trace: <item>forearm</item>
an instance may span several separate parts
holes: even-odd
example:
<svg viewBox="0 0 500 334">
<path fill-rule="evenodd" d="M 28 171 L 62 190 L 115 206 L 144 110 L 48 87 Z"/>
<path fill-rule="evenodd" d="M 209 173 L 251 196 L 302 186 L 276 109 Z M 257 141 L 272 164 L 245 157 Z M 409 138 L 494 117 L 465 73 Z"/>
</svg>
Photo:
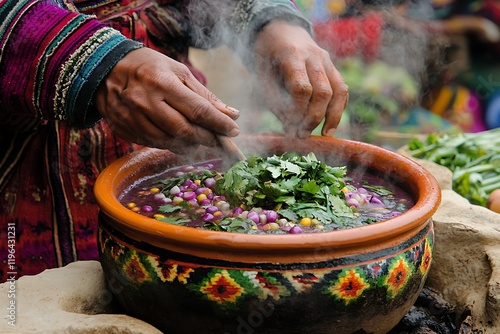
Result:
<svg viewBox="0 0 500 334">
<path fill-rule="evenodd" d="M 0 20 L 3 24 L 0 31 L 0 46 L 3 51 L 0 60 L 0 92 L 1 112 L 15 114 L 24 113 L 28 117 L 36 117 L 42 120 L 62 120 L 79 127 L 90 126 L 99 119 L 99 115 L 91 106 L 91 98 L 99 83 L 120 58 L 131 50 L 141 46 L 126 39 L 116 31 L 106 27 L 92 17 L 73 12 L 63 7 L 63 0 L 58 6 L 51 1 L 10 0 L 0 6 Z"/>
</svg>

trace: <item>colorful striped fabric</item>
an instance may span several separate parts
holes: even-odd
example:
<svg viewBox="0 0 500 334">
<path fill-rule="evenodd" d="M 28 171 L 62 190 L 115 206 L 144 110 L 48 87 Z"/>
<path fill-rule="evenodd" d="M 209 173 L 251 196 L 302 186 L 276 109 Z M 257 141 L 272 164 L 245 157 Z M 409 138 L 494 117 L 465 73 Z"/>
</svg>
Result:
<svg viewBox="0 0 500 334">
<path fill-rule="evenodd" d="M 93 94 L 102 79 L 123 56 L 132 50 L 145 46 L 155 49 L 187 65 L 202 83 L 205 77 L 189 64 L 188 51 L 190 46 L 209 48 L 224 42 L 234 47 L 251 42 L 256 31 L 272 18 L 293 20 L 310 29 L 309 23 L 299 14 L 291 1 L 281 0 L 210 1 L 126 0 L 0 0 L 0 238 L 0 282 L 6 281 L 8 271 L 18 276 L 38 273 L 46 269 L 65 265 L 76 260 L 97 259 L 96 235 L 98 210 L 93 195 L 93 185 L 97 176 L 110 162 L 139 147 L 115 137 L 106 123 L 101 121 L 91 102 Z M 6 266 L 9 248 L 6 242 L 8 226 L 15 226 L 15 267 Z M 227 3 L 227 11 L 219 10 L 220 3 Z M 227 31 L 222 31 L 222 24 L 229 27 Z"/>
</svg>

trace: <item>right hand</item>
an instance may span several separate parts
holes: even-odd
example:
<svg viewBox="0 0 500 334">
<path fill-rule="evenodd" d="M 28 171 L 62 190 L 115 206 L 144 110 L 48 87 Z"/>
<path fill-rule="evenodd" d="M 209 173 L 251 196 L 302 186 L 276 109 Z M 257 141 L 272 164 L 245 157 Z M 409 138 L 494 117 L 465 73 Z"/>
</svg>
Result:
<svg viewBox="0 0 500 334">
<path fill-rule="evenodd" d="M 239 128 L 235 121 L 239 115 L 238 111 L 226 105 L 196 79 L 185 65 L 149 48 L 142 48 L 130 52 L 118 62 L 99 86 L 94 96 L 94 102 L 102 117 L 109 125 L 114 134 L 125 140 L 145 146 L 168 149 L 176 153 L 185 154 L 202 144 L 206 146 L 215 146 L 217 142 L 214 133 L 233 137 L 239 134 Z"/>
</svg>

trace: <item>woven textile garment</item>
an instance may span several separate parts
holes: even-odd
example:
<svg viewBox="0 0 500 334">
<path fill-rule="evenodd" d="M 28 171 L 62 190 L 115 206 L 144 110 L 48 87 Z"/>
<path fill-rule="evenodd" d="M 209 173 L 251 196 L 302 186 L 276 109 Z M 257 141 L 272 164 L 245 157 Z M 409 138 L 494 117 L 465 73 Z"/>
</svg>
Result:
<svg viewBox="0 0 500 334">
<path fill-rule="evenodd" d="M 65 265 L 76 260 L 97 259 L 96 235 L 98 211 L 92 191 L 93 184 L 100 171 L 112 161 L 139 147 L 115 137 L 92 105 L 92 96 L 99 83 L 116 63 L 131 50 L 145 46 L 150 47 L 186 64 L 201 82 L 205 82 L 204 76 L 191 66 L 188 59 L 188 47 L 208 48 L 224 43 L 236 48 L 237 44 L 249 44 L 255 34 L 265 23 L 274 18 L 294 20 L 310 29 L 309 23 L 297 12 L 292 2 L 283 0 L 212 1 L 110 0 L 105 1 L 21 0 L 0 0 L 0 235 L 0 282 L 6 281 L 9 272 L 15 272 L 16 277 L 28 274 L 36 274 L 46 269 Z M 8 264 L 9 249 L 11 253 L 11 268 Z M 15 231 L 14 242 L 8 231 Z"/>
</svg>

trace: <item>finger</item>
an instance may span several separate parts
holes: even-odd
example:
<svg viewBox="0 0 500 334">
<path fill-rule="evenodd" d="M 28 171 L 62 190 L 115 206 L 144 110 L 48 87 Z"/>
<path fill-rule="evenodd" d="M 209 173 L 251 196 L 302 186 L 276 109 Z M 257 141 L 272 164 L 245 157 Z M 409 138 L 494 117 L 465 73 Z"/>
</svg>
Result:
<svg viewBox="0 0 500 334">
<path fill-rule="evenodd" d="M 149 122 L 149 126 L 143 130 L 152 132 L 145 132 L 153 135 L 160 141 L 164 140 L 171 142 L 173 138 L 188 145 L 196 145 L 203 144 L 207 146 L 212 146 L 216 145 L 216 140 L 213 132 L 203 127 L 193 123 L 177 110 L 162 100 L 151 103 L 145 103 L 138 106 L 137 111 L 133 113 L 135 115 L 134 123 L 143 124 L 144 128 Z M 156 129 L 160 131 L 163 135 L 157 132 Z"/>
<path fill-rule="evenodd" d="M 184 115 L 191 121 L 198 124 L 201 118 L 201 123 L 205 124 L 209 128 L 219 127 L 224 133 L 215 130 L 219 133 L 232 136 L 239 134 L 239 129 L 237 125 L 234 121 L 239 118 L 240 112 L 236 109 L 227 105 L 222 101 L 213 93 L 192 76 L 189 76 L 184 83 L 188 89 L 180 92 L 187 101 L 192 101 L 191 107 L 193 112 L 188 111 L 188 115 Z M 174 101 L 172 105 L 176 108 L 180 108 Z M 217 110 L 224 115 L 219 115 L 214 111 Z"/>
<path fill-rule="evenodd" d="M 307 64 L 308 74 L 312 87 L 312 95 L 308 107 L 307 112 L 301 125 L 301 128 L 298 135 L 301 138 L 309 137 L 312 132 L 320 123 L 324 117 L 329 104 L 333 96 L 333 92 L 328 77 L 322 64 L 314 61 L 308 61 Z"/>
<path fill-rule="evenodd" d="M 240 116 L 240 111 L 237 109 L 230 106 L 226 104 L 213 93 L 208 90 L 207 91 L 209 94 L 207 98 L 207 99 L 215 108 L 231 118 L 233 121 L 237 120 Z"/>
<path fill-rule="evenodd" d="M 310 81 L 308 71 L 305 62 L 300 61 L 298 57 L 292 60 L 283 62 L 288 65 L 283 69 L 285 86 L 290 94 L 295 112 L 295 119 L 294 120 L 297 125 L 301 124 L 306 117 L 313 91 L 313 87 Z M 302 126 L 299 126 L 300 129 Z"/>
<path fill-rule="evenodd" d="M 194 92 L 203 97 L 207 100 L 217 109 L 232 119 L 235 120 L 239 118 L 240 114 L 239 110 L 236 109 L 226 104 L 221 100 L 212 92 L 197 80 L 193 80 L 192 81 L 190 77 L 189 80 L 186 80 L 185 85 L 189 88 Z"/>
<path fill-rule="evenodd" d="M 349 89 L 342 76 L 329 60 L 326 65 L 329 69 L 327 72 L 328 77 L 332 87 L 333 92 L 333 96 L 328 105 L 325 116 L 325 122 L 322 129 L 322 135 L 327 136 L 333 136 L 340 122 L 344 110 L 347 106 L 349 98 Z"/>
<path fill-rule="evenodd" d="M 287 134 L 291 136 L 304 138 L 302 131 L 304 125 L 304 121 L 308 122 L 307 117 L 308 110 L 313 90 L 307 71 L 306 63 L 302 61 L 300 57 L 295 57 L 283 62 L 284 85 L 289 94 L 290 99 L 286 110 L 283 111 L 288 120 L 288 128 Z"/>
<path fill-rule="evenodd" d="M 131 109 L 128 105 L 124 104 L 120 106 L 116 106 L 111 114 L 120 116 L 107 119 L 107 123 L 111 126 L 114 134 L 124 139 L 141 145 L 171 150 L 172 152 L 180 154 L 187 154 L 195 150 L 201 142 L 206 144 L 210 142 L 209 140 L 189 140 L 189 138 L 178 138 L 166 132 L 162 129 L 144 113 L 137 110 L 137 108 Z M 207 136 L 212 137 L 212 146 L 215 145 L 215 138 L 213 138 L 211 133 L 207 133 Z M 196 139 L 194 135 L 191 139 Z"/>
<path fill-rule="evenodd" d="M 148 116 L 152 123 L 157 124 L 159 128 L 173 137 L 188 143 L 197 144 L 202 144 L 206 146 L 215 146 L 217 142 L 214 135 L 214 131 L 192 122 L 171 106 L 165 103 L 161 103 L 156 107 L 158 113 L 149 114 Z M 213 111 L 218 113 L 218 111 Z"/>
<path fill-rule="evenodd" d="M 196 146 L 202 143 L 208 146 L 217 144 L 215 138 L 211 132 L 196 125 L 190 123 L 185 117 L 165 103 L 162 99 L 161 95 L 151 94 L 149 96 L 145 90 L 136 88 L 134 89 L 124 89 L 120 94 L 118 98 L 111 97 L 107 103 L 107 112 L 106 117 L 118 136 L 133 142 L 143 145 L 160 148 L 172 148 L 171 144 L 175 141 L 180 141 L 182 147 L 192 146 Z"/>
<path fill-rule="evenodd" d="M 138 144 L 152 147 L 165 148 L 165 142 L 171 137 L 159 128 L 146 117 L 140 108 L 146 108 L 121 98 L 122 99 L 109 98 L 106 102 L 105 112 L 103 117 L 108 124 L 113 133 L 121 138 Z"/>
</svg>

